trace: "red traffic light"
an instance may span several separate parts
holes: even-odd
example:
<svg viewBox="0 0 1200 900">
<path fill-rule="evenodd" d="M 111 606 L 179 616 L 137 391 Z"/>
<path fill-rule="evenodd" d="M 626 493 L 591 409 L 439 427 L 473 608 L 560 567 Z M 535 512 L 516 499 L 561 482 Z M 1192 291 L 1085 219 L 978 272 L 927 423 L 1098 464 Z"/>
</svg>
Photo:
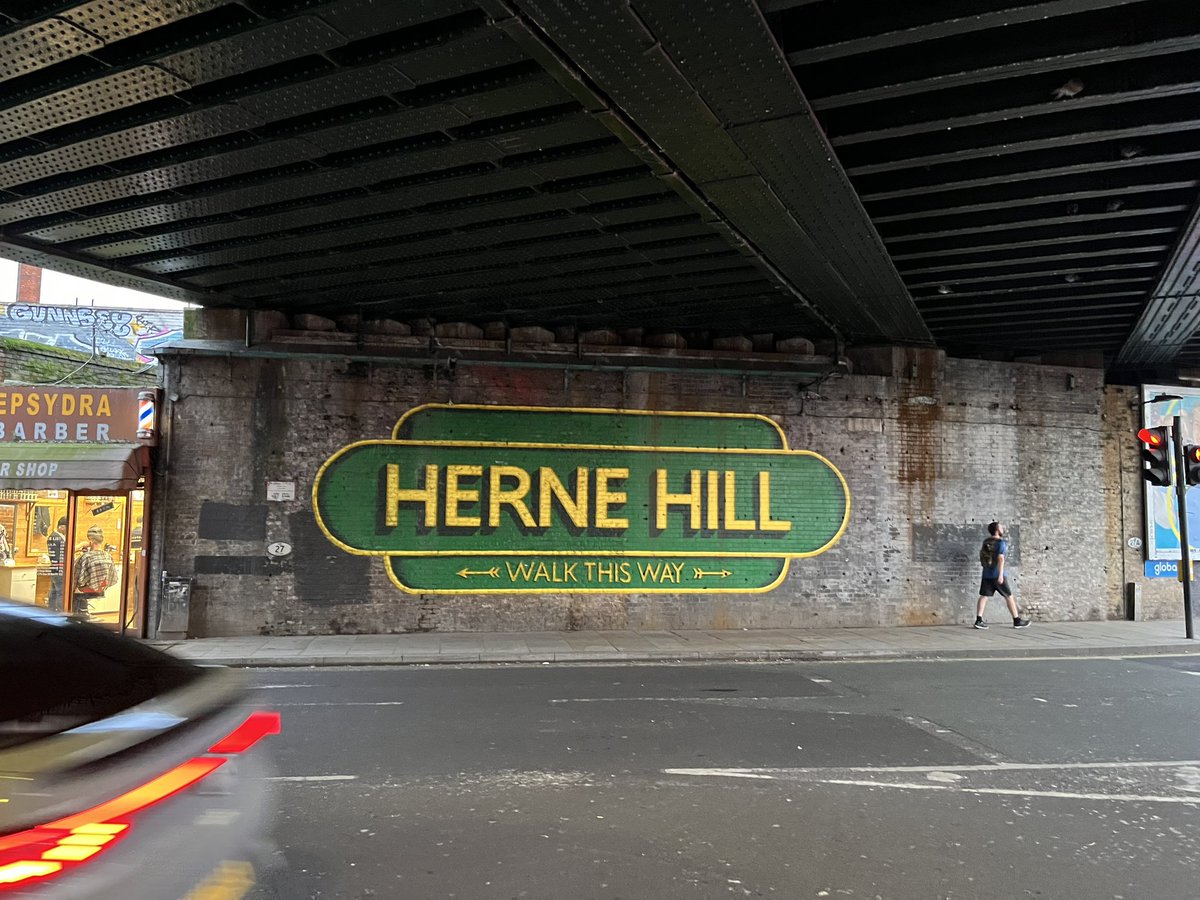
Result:
<svg viewBox="0 0 1200 900">
<path fill-rule="evenodd" d="M 1156 449 L 1165 446 L 1166 441 L 1164 428 L 1141 428 L 1138 433 L 1138 438 L 1149 447 Z"/>
<path fill-rule="evenodd" d="M 1146 464 L 1142 469 L 1143 478 L 1152 485 L 1165 487 L 1172 483 L 1171 472 L 1172 468 L 1168 451 L 1168 430 L 1166 426 L 1144 427 L 1137 433 L 1142 444 L 1140 455 L 1142 462 Z M 1196 466 L 1198 474 L 1200 476 L 1200 466 Z"/>
<path fill-rule="evenodd" d="M 1184 462 L 1184 477 L 1186 485 L 1195 485 L 1200 484 L 1200 445 L 1187 445 L 1183 448 Z"/>
</svg>

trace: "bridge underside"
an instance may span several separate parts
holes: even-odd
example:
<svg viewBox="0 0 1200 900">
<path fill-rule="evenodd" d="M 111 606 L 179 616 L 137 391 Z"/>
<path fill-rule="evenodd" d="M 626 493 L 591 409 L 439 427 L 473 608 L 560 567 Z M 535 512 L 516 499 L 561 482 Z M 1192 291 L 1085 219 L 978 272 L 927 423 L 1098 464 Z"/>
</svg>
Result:
<svg viewBox="0 0 1200 900">
<path fill-rule="evenodd" d="M 618 4 L 532 0 L 326 0 L 157 0 L 149 3 L 0 1 L 0 252 L 12 258 L 219 307 L 458 322 L 650 328 L 682 332 L 695 347 L 723 334 L 753 333 L 940 347 L 956 355 L 1090 358 L 1128 369 L 1200 364 L 1196 202 L 1200 183 L 1200 6 L 1168 0 L 1012 0 L 876 5 L 818 0 L 729 0 L 698 6 L 647 0 Z"/>
</svg>

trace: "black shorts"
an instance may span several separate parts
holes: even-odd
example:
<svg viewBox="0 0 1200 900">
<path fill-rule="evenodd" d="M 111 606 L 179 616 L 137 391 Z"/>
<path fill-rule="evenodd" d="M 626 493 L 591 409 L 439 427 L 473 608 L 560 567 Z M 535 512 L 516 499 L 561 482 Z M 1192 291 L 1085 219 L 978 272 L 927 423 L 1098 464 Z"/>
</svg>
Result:
<svg viewBox="0 0 1200 900">
<path fill-rule="evenodd" d="M 982 577 L 980 587 L 980 596 L 985 597 L 991 597 L 997 592 L 1002 596 L 1007 598 L 1012 596 L 1012 591 L 1010 585 L 1010 577 L 1006 576 L 1003 583 L 998 583 L 996 578 Z"/>
</svg>

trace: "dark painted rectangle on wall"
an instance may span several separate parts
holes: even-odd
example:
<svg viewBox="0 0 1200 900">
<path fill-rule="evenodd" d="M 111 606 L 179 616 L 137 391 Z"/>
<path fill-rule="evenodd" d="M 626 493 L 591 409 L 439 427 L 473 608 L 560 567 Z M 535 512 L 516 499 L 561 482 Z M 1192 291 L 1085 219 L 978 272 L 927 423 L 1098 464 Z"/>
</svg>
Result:
<svg viewBox="0 0 1200 900">
<path fill-rule="evenodd" d="M 915 561 L 929 563 L 967 560 L 977 562 L 979 548 L 988 535 L 987 524 L 963 524 L 940 523 L 932 525 L 915 524 L 912 528 L 912 556 Z M 1019 564 L 1019 527 L 1006 524 L 1006 539 L 1009 544 L 1008 562 L 1014 565 Z"/>
<path fill-rule="evenodd" d="M 199 517 L 198 534 L 200 538 L 214 540 L 243 540 L 266 541 L 266 532 L 267 508 L 259 504 L 230 504 L 211 501 L 207 501 L 202 504 Z"/>
<path fill-rule="evenodd" d="M 198 556 L 195 560 L 195 574 L 200 575 L 277 575 L 283 571 L 281 564 L 264 556 Z"/>
</svg>

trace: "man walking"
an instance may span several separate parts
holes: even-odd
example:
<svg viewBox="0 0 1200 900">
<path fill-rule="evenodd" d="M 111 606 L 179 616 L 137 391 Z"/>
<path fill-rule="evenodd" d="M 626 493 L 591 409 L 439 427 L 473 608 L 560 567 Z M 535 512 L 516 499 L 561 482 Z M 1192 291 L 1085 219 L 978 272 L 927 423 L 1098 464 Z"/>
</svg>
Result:
<svg viewBox="0 0 1200 900">
<path fill-rule="evenodd" d="M 998 592 L 1004 597 L 1009 611 L 1013 619 L 1013 628 L 1022 628 L 1030 626 L 1030 621 L 1021 617 L 1005 571 L 1008 544 L 1004 537 L 1004 526 L 999 522 L 993 522 L 988 525 L 989 537 L 984 542 L 980 552 L 980 561 L 982 568 L 982 575 L 974 627 L 978 629 L 987 629 L 988 625 L 982 616 L 988 599 Z"/>
<path fill-rule="evenodd" d="M 117 581 L 114 563 L 110 555 L 103 547 L 105 534 L 99 526 L 92 526 L 87 532 L 88 546 L 74 562 L 73 571 L 74 599 L 73 611 L 76 616 L 85 619 L 90 618 L 89 604 L 92 599 L 102 597 L 107 589 Z"/>
<path fill-rule="evenodd" d="M 64 567 L 66 552 L 66 539 L 65 532 L 67 524 L 66 516 L 59 518 L 55 532 L 51 533 L 47 539 L 47 555 L 49 560 L 50 576 L 50 588 L 48 598 L 48 606 L 51 611 L 60 612 L 64 609 Z"/>
</svg>

